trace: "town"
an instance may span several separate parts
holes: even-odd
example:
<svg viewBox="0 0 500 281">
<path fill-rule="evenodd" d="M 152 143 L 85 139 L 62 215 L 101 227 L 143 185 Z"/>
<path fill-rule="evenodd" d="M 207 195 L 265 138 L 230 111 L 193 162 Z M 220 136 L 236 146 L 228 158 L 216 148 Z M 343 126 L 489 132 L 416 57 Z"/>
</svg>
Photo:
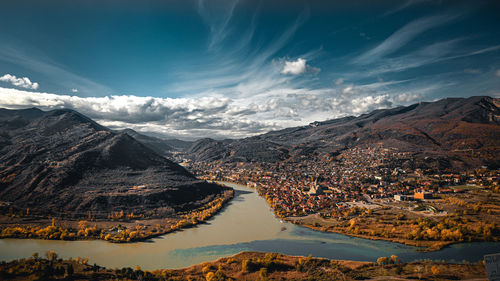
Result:
<svg viewBox="0 0 500 281">
<path fill-rule="evenodd" d="M 233 163 L 216 161 L 210 162 L 200 162 L 192 163 L 187 161 L 183 164 L 199 177 L 206 180 L 227 181 L 243 184 L 256 189 L 264 196 L 280 217 L 303 216 L 320 212 L 324 216 L 329 216 L 334 210 L 348 206 L 344 203 L 360 201 L 371 202 L 375 200 L 391 199 L 397 201 L 430 199 L 440 194 L 463 192 L 461 188 L 450 188 L 456 186 L 481 186 L 498 190 L 499 170 L 489 170 L 485 167 L 471 171 L 457 173 L 449 170 L 445 173 L 429 170 L 402 168 L 401 164 L 411 158 L 411 153 L 380 147 L 349 148 L 338 155 L 327 154 L 305 157 L 298 161 L 288 160 L 275 163 L 251 163 L 243 162 Z"/>
</svg>

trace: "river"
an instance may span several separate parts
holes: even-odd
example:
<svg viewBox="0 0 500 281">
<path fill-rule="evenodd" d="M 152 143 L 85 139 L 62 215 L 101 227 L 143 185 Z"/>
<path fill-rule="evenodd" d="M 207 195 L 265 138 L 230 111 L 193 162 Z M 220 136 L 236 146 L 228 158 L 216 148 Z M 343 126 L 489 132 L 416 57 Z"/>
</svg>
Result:
<svg viewBox="0 0 500 281">
<path fill-rule="evenodd" d="M 181 268 L 245 251 L 279 252 L 284 254 L 322 257 L 326 258 L 365 261 L 375 261 L 378 257 L 396 255 L 405 262 L 421 259 L 436 259 L 454 262 L 482 260 L 484 254 L 500 253 L 500 243 L 486 242 L 457 244 L 436 252 L 420 252 L 417 248 L 384 241 L 374 241 L 337 234 L 316 231 L 286 222 L 282 222 L 276 218 L 264 199 L 248 187 L 231 183 L 224 183 L 235 189 L 235 196 L 222 211 L 204 224 L 143 242 L 123 244 L 116 244 L 100 240 L 84 241 L 68 241 L 25 239 L 0 239 L 0 260 L 9 260 L 31 256 L 35 252 L 42 254 L 50 250 L 55 251 L 63 258 L 87 257 L 90 263 L 113 268 L 118 267 L 140 267 L 147 270 L 163 268 Z"/>
</svg>

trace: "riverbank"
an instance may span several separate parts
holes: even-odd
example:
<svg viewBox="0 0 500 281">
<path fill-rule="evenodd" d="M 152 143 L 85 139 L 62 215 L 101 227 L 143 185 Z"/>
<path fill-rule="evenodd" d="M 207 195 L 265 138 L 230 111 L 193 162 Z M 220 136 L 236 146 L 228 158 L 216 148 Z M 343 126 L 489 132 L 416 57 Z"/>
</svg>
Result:
<svg viewBox="0 0 500 281">
<path fill-rule="evenodd" d="M 264 188 L 256 188 L 260 196 L 264 198 L 276 216 L 283 220 L 319 231 L 335 233 L 367 239 L 387 241 L 422 248 L 423 251 L 438 251 L 449 245 L 466 242 L 499 241 L 500 231 L 500 195 L 486 189 L 477 189 L 471 192 L 449 195 L 424 203 L 428 206 L 432 206 L 436 209 L 442 210 L 445 215 L 436 215 L 419 212 L 411 211 L 410 202 L 395 202 L 391 204 L 378 204 L 371 201 L 372 208 L 354 207 L 335 210 L 334 215 L 330 214 L 326 217 L 321 213 L 298 217 L 283 216 L 275 207 L 275 203 L 267 194 Z"/>
<path fill-rule="evenodd" d="M 273 253 L 247 252 L 240 253 L 233 256 L 180 269 L 159 269 L 147 271 L 143 270 L 139 267 L 132 268 L 110 269 L 96 265 L 88 265 L 88 259 L 79 257 L 74 259 L 59 259 L 56 252 L 47 252 L 44 259 L 37 252 L 31 257 L 0 264 L 0 279 L 5 280 L 59 279 L 70 280 L 88 279 L 97 280 L 134 280 L 138 279 L 153 280 L 280 280 L 286 279 L 301 280 L 389 280 L 393 279 L 402 280 L 483 280 L 487 278 L 483 263 L 457 264 L 426 261 L 422 262 L 401 263 L 396 256 L 378 258 L 377 263 L 322 259 L 309 257 L 291 256 Z"/>
<path fill-rule="evenodd" d="M 427 241 L 411 240 L 402 238 L 390 237 L 390 238 L 378 236 L 374 236 L 352 233 L 347 228 L 343 227 L 336 227 L 331 225 L 335 223 L 334 221 L 333 223 L 321 218 L 319 215 L 311 215 L 304 217 L 286 217 L 282 219 L 292 223 L 318 231 L 334 233 L 360 238 L 372 240 L 378 240 L 392 242 L 420 248 L 424 251 L 437 251 L 443 249 L 443 248 L 456 243 L 461 243 L 456 241 Z"/>
<path fill-rule="evenodd" d="M 113 220 L 97 220 L 93 219 L 76 221 L 74 220 L 40 218 L 36 218 L 27 216 L 18 217 L 4 216 L 0 217 L 0 238 L 11 238 L 61 240 L 86 240 L 99 239 L 117 243 L 126 243 L 142 241 L 201 224 L 215 215 L 234 197 L 234 189 L 225 186 L 224 191 L 213 199 L 202 206 L 188 212 L 177 213 L 173 217 L 145 219 L 137 219 L 132 215 L 124 216 L 123 213 L 113 214 Z"/>
<path fill-rule="evenodd" d="M 142 269 L 151 270 L 159 268 L 185 268 L 193 265 L 223 257 L 231 256 L 244 251 L 273 252 L 297 256 L 307 256 L 311 254 L 315 257 L 342 260 L 368 261 L 375 262 L 378 257 L 396 255 L 404 262 L 423 260 L 445 261 L 453 263 L 465 261 L 474 262 L 482 260 L 485 254 L 500 253 L 500 243 L 462 243 L 458 245 L 452 245 L 440 251 L 422 252 L 416 248 L 396 243 L 357 238 L 334 233 L 317 231 L 278 219 L 269 207 L 265 200 L 250 188 L 235 184 L 225 183 L 235 190 L 234 198 L 212 219 L 195 227 L 161 236 L 144 242 L 132 243 L 110 243 L 104 240 L 71 241 L 30 239 L 0 239 L 0 260 L 8 261 L 29 256 L 34 252 L 44 253 L 48 251 L 55 251 L 63 258 L 86 256 L 91 264 L 95 263 L 110 268 L 134 267 L 138 264 Z"/>
</svg>

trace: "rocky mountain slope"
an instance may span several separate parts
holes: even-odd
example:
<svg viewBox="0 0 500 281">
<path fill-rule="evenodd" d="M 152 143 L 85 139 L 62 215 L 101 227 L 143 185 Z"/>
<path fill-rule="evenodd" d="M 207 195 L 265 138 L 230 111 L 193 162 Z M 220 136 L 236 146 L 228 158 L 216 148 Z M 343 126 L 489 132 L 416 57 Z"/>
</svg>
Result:
<svg viewBox="0 0 500 281">
<path fill-rule="evenodd" d="M 180 210 L 196 207 L 222 191 L 219 186 L 200 181 L 182 167 L 156 153 L 130 136 L 126 133 L 115 133 L 77 112 L 70 110 L 56 110 L 45 112 L 34 108 L 22 110 L 12 110 L 0 109 L 0 195 L 1 207 L 22 210 L 29 209 L 31 213 L 49 214 L 66 217 L 86 216 L 90 213 L 97 217 L 104 217 L 111 213 L 120 211 L 140 213 L 148 212 L 153 215 L 164 215 Z"/>
<path fill-rule="evenodd" d="M 377 110 L 357 117 L 348 117 L 321 122 L 315 122 L 305 126 L 290 128 L 240 140 L 221 140 L 203 139 L 196 142 L 186 151 L 194 161 L 267 161 L 272 162 L 309 156 L 320 153 L 330 153 L 335 154 L 352 147 L 377 145 L 414 153 L 414 165 L 424 167 L 429 165 L 439 168 L 459 168 L 486 165 L 492 168 L 500 167 L 500 108 L 500 100 L 489 97 L 476 96 L 468 98 L 449 98 L 433 102 L 424 102 L 404 107 Z"/>
<path fill-rule="evenodd" d="M 158 154 L 164 156 L 171 156 L 172 151 L 176 150 L 171 146 L 167 144 L 164 140 L 155 137 L 151 137 L 137 132 L 137 131 L 130 129 L 125 129 L 119 132 L 121 133 L 125 133 L 138 141 Z"/>
<path fill-rule="evenodd" d="M 172 159 L 172 154 L 176 152 L 181 152 L 187 149 L 192 146 L 193 142 L 192 141 L 188 141 L 176 139 L 163 139 L 146 135 L 131 129 L 126 129 L 119 131 L 129 135 L 146 146 L 154 151 L 158 154 Z"/>
</svg>

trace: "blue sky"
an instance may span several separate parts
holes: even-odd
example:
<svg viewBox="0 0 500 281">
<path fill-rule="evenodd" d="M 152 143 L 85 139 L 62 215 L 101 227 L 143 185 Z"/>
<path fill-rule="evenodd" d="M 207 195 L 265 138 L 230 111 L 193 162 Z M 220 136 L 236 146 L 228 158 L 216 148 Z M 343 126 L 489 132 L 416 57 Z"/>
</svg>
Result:
<svg viewBox="0 0 500 281">
<path fill-rule="evenodd" d="M 500 96 L 500 4 L 490 1 L 238 1 L 231 0 L 199 1 L 14 1 L 0 1 L 0 107 L 21 108 L 36 106 L 44 109 L 73 108 L 112 128 L 130 128 L 160 136 L 193 139 L 202 137 L 239 138 L 291 126 L 304 125 L 314 121 L 361 114 L 372 110 L 450 97 L 466 97 L 476 95 Z"/>
</svg>

